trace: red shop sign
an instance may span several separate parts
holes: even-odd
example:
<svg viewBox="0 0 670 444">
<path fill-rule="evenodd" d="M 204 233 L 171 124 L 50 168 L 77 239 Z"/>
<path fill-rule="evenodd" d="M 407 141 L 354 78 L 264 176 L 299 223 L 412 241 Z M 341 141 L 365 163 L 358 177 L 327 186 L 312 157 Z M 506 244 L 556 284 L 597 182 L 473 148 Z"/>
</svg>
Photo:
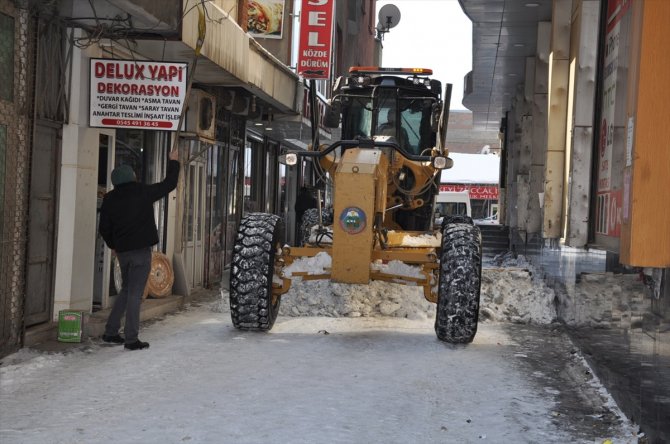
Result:
<svg viewBox="0 0 670 444">
<path fill-rule="evenodd" d="M 328 79 L 330 75 L 332 40 L 332 35 L 334 0 L 302 0 L 301 23 L 297 71 L 302 77 L 312 79 Z"/>
<path fill-rule="evenodd" d="M 457 191 L 455 192 L 469 191 L 469 195 L 471 199 L 482 200 L 497 200 L 499 196 L 498 186 L 484 185 L 473 185 L 453 184 L 449 185 L 443 184 L 440 187 L 440 191 Z"/>
</svg>

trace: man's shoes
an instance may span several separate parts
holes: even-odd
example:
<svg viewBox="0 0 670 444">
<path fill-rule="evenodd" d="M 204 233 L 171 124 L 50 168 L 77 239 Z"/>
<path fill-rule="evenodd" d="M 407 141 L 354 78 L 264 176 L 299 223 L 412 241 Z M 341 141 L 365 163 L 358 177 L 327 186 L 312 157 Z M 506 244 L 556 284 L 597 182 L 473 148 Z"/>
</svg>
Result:
<svg viewBox="0 0 670 444">
<path fill-rule="evenodd" d="M 112 343 L 118 345 L 122 344 L 126 341 L 123 337 L 118 334 L 114 335 L 109 335 L 103 334 L 102 336 L 102 340 L 107 343 Z"/>
<path fill-rule="evenodd" d="M 139 340 L 135 340 L 137 341 L 130 343 L 126 343 L 124 346 L 125 349 L 130 350 L 139 350 L 147 348 L 149 348 L 149 343 L 147 342 L 143 342 Z"/>
</svg>

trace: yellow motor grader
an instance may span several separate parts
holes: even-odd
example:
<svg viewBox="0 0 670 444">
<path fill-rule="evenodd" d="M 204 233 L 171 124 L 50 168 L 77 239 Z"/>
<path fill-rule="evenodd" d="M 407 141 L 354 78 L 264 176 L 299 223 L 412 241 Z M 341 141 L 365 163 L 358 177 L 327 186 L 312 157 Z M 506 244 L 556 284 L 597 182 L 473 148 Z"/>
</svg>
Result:
<svg viewBox="0 0 670 444">
<path fill-rule="evenodd" d="M 329 279 L 338 283 L 367 284 L 373 279 L 422 287 L 425 299 L 437 304 L 435 328 L 438 339 L 452 343 L 467 343 L 473 340 L 477 329 L 481 276 L 481 233 L 468 216 L 445 216 L 437 227 L 434 201 L 439 189 L 441 170 L 452 166 L 445 143 L 451 84 L 447 85 L 443 99 L 441 82 L 430 78 L 432 70 L 353 67 L 348 76 L 337 79 L 324 124 L 335 127 L 341 123 L 342 139 L 328 146 L 318 144 L 318 131 L 314 132 L 310 150 L 290 153 L 285 157 L 288 165 L 307 159 L 331 182 L 333 207 L 308 210 L 303 217 L 300 246 L 285 246 L 283 220 L 274 214 L 252 213 L 243 216 L 233 250 L 230 284 L 230 307 L 233 324 L 238 329 L 268 331 L 274 326 L 282 296 L 289 290 L 292 278 L 311 279 Z M 307 264 L 318 258 L 321 267 L 318 272 Z M 311 92 L 312 110 L 316 108 L 313 82 Z"/>
</svg>

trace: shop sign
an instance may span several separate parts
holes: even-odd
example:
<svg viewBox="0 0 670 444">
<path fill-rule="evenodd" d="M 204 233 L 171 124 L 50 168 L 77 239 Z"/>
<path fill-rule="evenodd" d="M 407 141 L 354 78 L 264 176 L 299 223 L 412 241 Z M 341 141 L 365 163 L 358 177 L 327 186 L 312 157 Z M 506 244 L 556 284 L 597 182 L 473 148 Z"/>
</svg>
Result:
<svg viewBox="0 0 670 444">
<path fill-rule="evenodd" d="M 129 128 L 173 131 L 177 130 L 186 95 L 187 64 L 132 60 L 90 59 L 90 92 L 89 123 L 90 127 L 117 128 Z"/>
<path fill-rule="evenodd" d="M 301 21 L 297 71 L 302 77 L 312 79 L 328 79 L 330 75 L 332 40 L 332 35 L 334 0 L 302 0 Z"/>
<path fill-rule="evenodd" d="M 621 226 L 623 217 L 623 195 L 622 190 L 614 190 L 606 193 L 598 193 L 597 198 L 597 214 L 596 233 L 614 237 L 620 237 Z"/>
<path fill-rule="evenodd" d="M 618 127 L 623 126 L 621 121 L 615 121 L 617 105 L 617 98 L 621 100 L 623 92 L 618 92 L 618 88 L 625 79 L 618 79 L 619 63 L 619 54 L 625 54 L 625 42 L 620 42 L 622 38 L 627 38 L 626 34 L 621 35 L 621 25 L 622 19 L 630 9 L 631 0 L 609 0 L 606 31 L 603 77 L 603 87 L 601 124 L 599 141 L 598 178 L 597 188 L 598 192 L 606 192 L 612 189 L 612 167 L 615 136 Z M 619 103 L 619 107 L 623 104 Z"/>
<path fill-rule="evenodd" d="M 499 197 L 499 191 L 498 186 L 492 185 L 477 185 L 455 184 L 442 184 L 440 187 L 440 191 L 460 192 L 468 190 L 469 192 L 470 199 L 483 200 L 497 200 Z"/>
<path fill-rule="evenodd" d="M 255 38 L 261 38 L 282 39 L 282 34 L 285 4 L 285 0 L 248 0 L 246 5 L 247 9 L 247 30 L 249 34 Z"/>
</svg>

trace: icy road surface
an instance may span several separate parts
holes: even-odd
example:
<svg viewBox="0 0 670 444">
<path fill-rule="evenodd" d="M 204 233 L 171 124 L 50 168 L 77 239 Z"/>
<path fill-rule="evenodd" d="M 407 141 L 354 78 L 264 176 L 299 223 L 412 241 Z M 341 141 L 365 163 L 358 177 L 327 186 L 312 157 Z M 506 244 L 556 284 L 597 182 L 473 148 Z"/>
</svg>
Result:
<svg viewBox="0 0 670 444">
<path fill-rule="evenodd" d="M 615 443 L 636 442 L 635 427 L 619 415 L 618 410 L 566 338 L 555 326 L 537 327 L 506 324 L 481 323 L 475 342 L 467 346 L 450 346 L 436 340 L 431 319 L 415 320 L 382 317 L 370 318 L 280 317 L 270 334 L 239 332 L 232 327 L 228 313 L 213 312 L 216 303 L 209 301 L 142 328 L 140 336 L 152 344 L 149 350 L 131 352 L 96 342 L 82 345 L 73 352 L 48 354 L 27 349 L 4 358 L 0 370 L 0 443 L 455 443 L 602 443 L 606 438 Z"/>
</svg>

